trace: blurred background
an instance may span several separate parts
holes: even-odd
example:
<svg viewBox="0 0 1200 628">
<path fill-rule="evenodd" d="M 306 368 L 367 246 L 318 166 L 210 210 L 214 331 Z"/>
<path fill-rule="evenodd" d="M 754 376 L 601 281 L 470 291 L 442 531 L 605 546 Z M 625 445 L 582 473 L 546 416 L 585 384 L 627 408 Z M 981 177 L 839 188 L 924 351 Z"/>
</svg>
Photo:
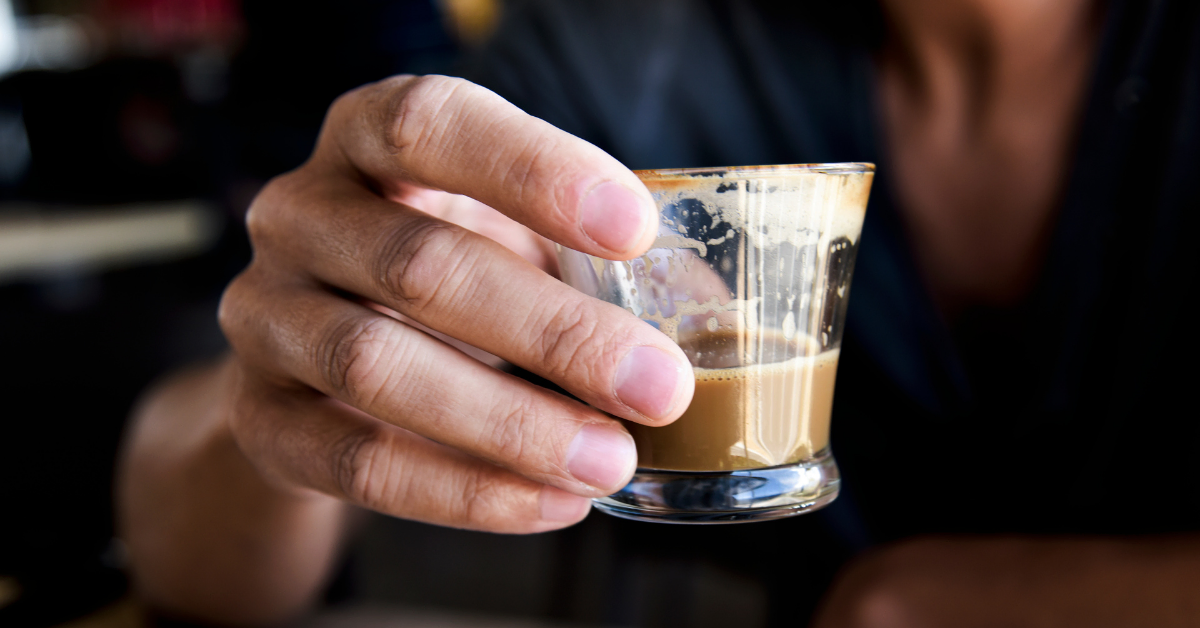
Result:
<svg viewBox="0 0 1200 628">
<path fill-rule="evenodd" d="M 129 595 L 122 544 L 113 538 L 112 469 L 124 424 L 140 392 L 158 376 L 185 363 L 217 356 L 225 346 L 214 317 L 221 289 L 249 260 L 241 217 L 262 182 L 301 163 L 311 151 L 325 109 L 338 93 L 397 72 L 454 73 L 458 59 L 487 36 L 503 9 L 498 0 L 347 0 L 307 3 L 261 0 L 0 0 L 0 418 L 0 626 L 130 626 L 171 623 L 148 616 Z M 641 526 L 599 515 L 568 531 L 531 537 L 505 537 L 446 530 L 376 516 L 368 522 L 311 626 L 356 625 L 465 626 L 616 625 L 758 626 L 766 620 L 768 597 L 792 603 L 789 591 L 770 591 L 735 568 L 663 549 L 685 547 L 695 530 Z M 765 543 L 781 531 L 769 522 L 755 531 Z M 694 541 L 721 544 L 724 532 L 711 530 Z M 817 554 L 793 560 L 839 560 Z M 739 564 L 755 563 L 754 556 L 739 555 Z"/>
<path fill-rule="evenodd" d="M 225 345 L 214 320 L 221 288 L 249 259 L 241 223 L 244 209 L 264 180 L 299 164 L 311 150 L 326 105 L 345 89 L 398 72 L 450 72 L 459 52 L 485 36 L 499 10 L 491 0 L 301 3 L 227 0 L 0 0 L 0 400 L 0 626 L 48 626 L 91 618 L 131 626 L 138 613 L 128 605 L 122 546 L 112 538 L 112 467 L 123 426 L 138 394 L 156 377 L 177 366 L 219 354 Z"/>
</svg>

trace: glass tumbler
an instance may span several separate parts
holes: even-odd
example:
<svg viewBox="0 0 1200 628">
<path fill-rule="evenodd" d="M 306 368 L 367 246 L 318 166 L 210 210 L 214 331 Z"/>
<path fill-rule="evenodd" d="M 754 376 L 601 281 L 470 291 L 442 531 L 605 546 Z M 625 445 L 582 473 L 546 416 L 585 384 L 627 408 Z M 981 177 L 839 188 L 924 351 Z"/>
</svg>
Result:
<svg viewBox="0 0 1200 628">
<path fill-rule="evenodd" d="M 558 253 L 563 281 L 585 293 L 627 309 L 674 340 L 690 359 L 697 384 L 689 410 L 669 426 L 649 427 L 625 421 L 637 445 L 639 464 L 633 480 L 616 494 L 594 500 L 597 509 L 625 518 L 672 523 L 725 523 L 766 520 L 809 512 L 830 503 L 838 493 L 839 473 L 828 443 L 834 383 L 852 271 L 874 169 L 871 163 L 841 163 L 644 171 L 636 173 L 652 193 L 659 210 L 658 236 L 650 252 L 631 261 L 609 261 L 560 247 Z"/>
</svg>

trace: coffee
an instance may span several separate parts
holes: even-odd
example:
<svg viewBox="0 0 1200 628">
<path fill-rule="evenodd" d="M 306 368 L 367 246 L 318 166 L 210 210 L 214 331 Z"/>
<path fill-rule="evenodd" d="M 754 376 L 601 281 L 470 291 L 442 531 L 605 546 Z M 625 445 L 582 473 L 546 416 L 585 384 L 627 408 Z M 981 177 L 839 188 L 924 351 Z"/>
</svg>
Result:
<svg viewBox="0 0 1200 628">
<path fill-rule="evenodd" d="M 695 392 L 690 406 L 676 422 L 660 428 L 626 423 L 637 444 L 640 468 L 679 471 L 724 471 L 778 466 L 808 459 L 827 446 L 838 350 L 819 351 L 818 343 L 805 339 L 787 338 L 782 334 L 724 331 L 680 338 L 679 343 L 694 364 Z"/>
<path fill-rule="evenodd" d="M 833 390 L 852 272 L 873 171 L 871 164 L 797 164 L 786 165 L 637 172 L 658 206 L 658 234 L 648 253 L 628 261 L 609 261 L 559 247 L 559 267 L 564 281 L 585 293 L 622 308 L 658 329 L 682 348 L 694 369 L 695 391 L 691 405 L 675 423 L 661 428 L 627 423 L 637 445 L 640 467 L 626 488 L 596 501 L 597 508 L 619 516 L 642 520 L 705 523 L 765 520 L 817 510 L 834 499 L 841 481 L 828 442 Z"/>
</svg>

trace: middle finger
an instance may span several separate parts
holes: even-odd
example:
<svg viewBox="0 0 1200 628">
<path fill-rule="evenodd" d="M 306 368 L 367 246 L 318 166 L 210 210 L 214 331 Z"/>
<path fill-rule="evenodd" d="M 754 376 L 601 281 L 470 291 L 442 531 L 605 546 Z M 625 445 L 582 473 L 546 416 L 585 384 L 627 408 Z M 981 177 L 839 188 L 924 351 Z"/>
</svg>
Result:
<svg viewBox="0 0 1200 628">
<path fill-rule="evenodd" d="M 484 237 L 411 208 L 383 199 L 353 182 L 338 180 L 312 190 L 305 205 L 290 205 L 291 220 L 272 222 L 289 226 L 289 232 L 271 240 L 286 242 L 288 250 L 298 252 L 290 260 L 319 280 L 387 306 L 424 325 L 492 353 L 556 383 L 597 408 L 637 422 L 658 425 L 674 421 L 686 408 L 694 385 L 690 365 L 682 351 L 665 336 L 622 308 L 590 298 L 550 277 L 504 247 Z M 304 251 L 329 251 L 335 254 L 314 256 Z"/>
</svg>

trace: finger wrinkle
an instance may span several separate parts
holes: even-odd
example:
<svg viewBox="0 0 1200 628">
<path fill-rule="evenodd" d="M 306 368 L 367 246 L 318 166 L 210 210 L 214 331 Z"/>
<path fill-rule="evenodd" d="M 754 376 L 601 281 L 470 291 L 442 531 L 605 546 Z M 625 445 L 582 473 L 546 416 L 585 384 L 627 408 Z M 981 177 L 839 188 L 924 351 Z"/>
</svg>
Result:
<svg viewBox="0 0 1200 628">
<path fill-rule="evenodd" d="M 454 260 L 456 252 L 469 235 L 468 231 L 454 225 L 435 220 L 414 220 L 392 230 L 381 250 L 375 275 L 385 294 L 408 306 L 406 313 L 414 316 L 436 299 L 438 289 L 445 277 L 441 267 L 449 260 Z"/>
<path fill-rule="evenodd" d="M 485 180 L 492 180 L 505 162 L 509 161 L 509 155 L 512 151 L 513 139 L 521 139 L 523 134 L 512 137 L 512 128 L 520 128 L 520 122 L 518 118 L 526 115 L 518 110 L 508 111 L 499 115 L 494 112 L 485 110 L 482 117 L 487 121 L 482 121 L 483 126 L 471 137 L 457 134 L 456 138 L 466 140 L 474 144 L 493 145 L 501 150 L 489 152 L 494 157 L 487 165 L 488 169 L 486 173 L 482 173 Z M 471 146 L 460 146 L 461 149 L 469 149 Z"/>
<path fill-rule="evenodd" d="M 515 203 L 519 207 L 543 207 L 552 215 L 539 219 L 542 223 L 561 225 L 572 231 L 578 231 L 578 205 L 582 195 L 576 191 L 582 186 L 579 182 L 571 183 L 579 178 L 574 157 L 563 158 L 564 147 L 557 138 L 545 139 L 541 134 L 530 131 L 521 135 L 528 138 L 526 145 L 516 153 L 525 156 L 520 159 L 512 159 L 508 170 L 504 174 L 504 180 L 512 182 L 519 193 Z M 527 126 L 535 126 L 541 121 L 531 120 Z M 548 193 L 554 196 L 548 204 L 545 198 Z"/>
<path fill-rule="evenodd" d="M 437 326 L 437 319 L 454 318 L 467 318 L 469 324 L 479 324 L 480 321 L 470 319 L 481 307 L 485 307 L 488 301 L 480 302 L 474 299 L 484 287 L 480 285 L 483 278 L 479 276 L 493 261 L 482 254 L 481 246 L 475 239 L 464 235 L 453 251 L 447 257 L 450 264 L 430 289 L 428 298 L 424 300 L 422 310 L 435 310 L 426 314 L 430 322 Z"/>
<path fill-rule="evenodd" d="M 395 321 L 399 341 L 392 343 L 388 355 L 386 371 L 382 371 L 382 380 L 379 385 L 377 394 L 363 408 L 382 419 L 394 423 L 406 404 L 414 398 L 432 407 L 438 400 L 428 398 L 432 384 L 445 378 L 448 374 L 444 364 L 439 361 L 437 353 L 422 349 L 428 342 L 441 343 L 423 332 Z"/>
<path fill-rule="evenodd" d="M 372 489 L 371 476 L 378 453 L 380 435 L 376 429 L 361 427 L 344 433 L 333 445 L 333 451 L 337 452 L 333 459 L 333 475 L 337 490 L 347 498 L 364 505 L 372 500 Z M 299 468 L 304 469 L 304 460 L 299 460 Z"/>
<path fill-rule="evenodd" d="M 410 485 L 408 478 L 407 468 L 410 464 L 405 456 L 401 452 L 406 448 L 398 444 L 401 439 L 389 434 L 385 451 L 382 468 L 372 480 L 380 484 L 376 492 L 378 505 L 389 504 L 394 506 L 405 505 Z"/>
<path fill-rule="evenodd" d="M 353 406 L 365 409 L 371 407 L 382 391 L 384 381 L 380 381 L 375 371 L 386 352 L 395 364 L 403 364 L 412 360 L 408 351 L 403 351 L 404 343 L 389 342 L 396 337 L 398 323 L 382 316 L 367 315 L 354 317 L 337 323 L 320 343 L 318 348 L 317 363 L 325 367 L 325 379 L 335 397 L 342 397 Z"/>
<path fill-rule="evenodd" d="M 545 423 L 539 410 L 537 400 L 517 389 L 491 405 L 492 411 L 486 422 L 488 429 L 480 435 L 476 446 L 482 451 L 488 452 L 487 457 L 498 464 L 516 470 L 532 468 L 536 466 L 537 460 L 528 460 L 528 452 L 541 450 L 536 443 L 532 444 L 527 441 L 539 432 L 539 427 Z"/>
<path fill-rule="evenodd" d="M 384 426 L 382 431 L 386 436 L 378 441 L 379 447 L 370 476 L 365 480 L 374 485 L 368 494 L 371 499 L 364 504 L 375 510 L 397 516 L 407 516 L 429 503 L 429 496 L 417 493 L 418 485 L 413 482 L 420 476 L 423 466 L 430 463 L 430 451 L 424 450 L 426 446 L 439 447 L 420 436 L 403 429 L 392 426 Z"/>
<path fill-rule="evenodd" d="M 501 179 L 510 183 L 504 187 L 509 191 L 515 187 L 517 194 L 516 203 L 520 206 L 528 205 L 533 197 L 540 201 L 541 187 L 538 183 L 543 176 L 543 163 L 546 159 L 548 153 L 553 153 L 557 147 L 548 142 L 542 141 L 527 140 L 526 144 L 519 150 L 514 151 L 519 157 L 511 160 L 507 155 L 498 155 L 497 161 L 507 162 Z M 547 176 L 548 180 L 557 181 L 557 177 Z"/>
<path fill-rule="evenodd" d="M 387 361 L 386 371 L 382 373 L 381 382 L 372 397 L 362 399 L 362 408 L 387 420 L 393 420 L 398 409 L 396 401 L 408 399 L 413 392 L 413 388 L 426 379 L 428 367 L 415 351 L 405 349 L 412 343 L 403 340 L 391 355 L 396 358 Z"/>
<path fill-rule="evenodd" d="M 415 79 L 396 95 L 389 107 L 393 121 L 391 131 L 385 138 L 388 152 L 394 156 L 406 152 L 410 154 L 426 154 L 435 139 L 441 136 L 446 127 L 457 126 L 460 115 L 462 98 L 458 98 L 459 93 L 468 82 L 441 76 L 424 76 Z"/>
<path fill-rule="evenodd" d="M 551 378 L 560 381 L 568 377 L 573 369 L 578 368 L 585 369 L 590 375 L 592 366 L 590 357 L 592 341 L 597 337 L 598 322 L 588 303 L 584 301 L 573 299 L 553 310 L 547 323 L 532 328 L 542 330 L 535 340 L 540 342 L 540 358 Z"/>
<path fill-rule="evenodd" d="M 392 437 L 389 447 L 390 457 L 387 475 L 387 486 L 381 493 L 386 501 L 381 504 L 380 511 L 400 516 L 409 516 L 405 513 L 418 511 L 423 507 L 428 507 L 429 496 L 422 493 L 421 477 L 428 472 L 428 467 L 435 462 L 436 457 L 429 448 L 440 448 L 441 446 L 419 435 L 397 427 L 388 426 L 387 429 Z"/>
<path fill-rule="evenodd" d="M 529 513 L 518 506 L 520 486 L 506 486 L 499 476 L 499 470 L 484 464 L 479 464 L 466 476 L 463 488 L 461 502 L 461 520 L 474 527 L 486 529 L 498 529 L 510 528 L 515 520 L 529 519 Z"/>
</svg>

